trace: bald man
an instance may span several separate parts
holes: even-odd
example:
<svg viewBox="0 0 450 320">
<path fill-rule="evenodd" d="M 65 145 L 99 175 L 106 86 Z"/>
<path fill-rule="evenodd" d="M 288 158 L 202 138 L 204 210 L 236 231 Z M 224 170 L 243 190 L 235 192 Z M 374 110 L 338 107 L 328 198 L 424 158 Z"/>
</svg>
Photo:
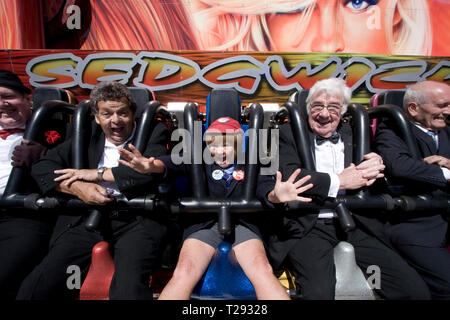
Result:
<svg viewBox="0 0 450 320">
<path fill-rule="evenodd" d="M 446 122 L 450 113 L 450 86 L 444 83 L 431 81 L 423 81 L 408 88 L 404 96 L 403 107 L 410 122 L 410 127 L 418 147 L 421 159 L 414 158 L 409 152 L 404 142 L 397 136 L 393 125 L 388 123 L 381 123 L 375 138 L 375 148 L 384 161 L 386 177 L 391 181 L 402 186 L 401 194 L 412 195 L 427 194 L 435 196 L 443 195 L 448 197 L 450 189 L 449 185 L 450 177 L 450 127 Z M 448 243 L 448 215 L 443 211 L 431 209 L 427 211 L 418 212 L 391 214 L 385 226 L 386 233 L 395 246 L 411 265 L 415 267 L 427 283 L 434 299 L 450 299 L 450 255 L 446 247 Z"/>
</svg>

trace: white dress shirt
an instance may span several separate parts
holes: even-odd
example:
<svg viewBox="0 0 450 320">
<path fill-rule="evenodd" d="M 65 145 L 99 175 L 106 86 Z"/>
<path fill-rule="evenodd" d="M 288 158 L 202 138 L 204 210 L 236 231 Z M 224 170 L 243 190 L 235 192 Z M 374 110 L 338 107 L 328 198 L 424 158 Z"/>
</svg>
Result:
<svg viewBox="0 0 450 320">
<path fill-rule="evenodd" d="M 124 148 L 128 142 L 133 139 L 135 132 L 136 125 L 135 124 L 131 136 L 121 145 L 117 146 L 105 139 L 104 151 L 100 160 L 98 164 L 98 168 L 102 167 L 111 168 L 116 167 L 119 165 L 118 161 L 120 157 L 118 150 L 120 148 Z M 121 194 L 117 185 L 115 182 L 107 182 L 103 181 L 98 184 L 102 186 L 113 196 L 116 196 Z"/>
<path fill-rule="evenodd" d="M 328 197 L 335 197 L 339 194 L 344 194 L 345 190 L 339 191 L 340 182 L 338 176 L 344 169 L 345 164 L 344 149 L 344 144 L 341 138 L 339 139 L 338 143 L 334 144 L 329 141 L 324 141 L 321 145 L 317 145 L 315 137 L 314 139 L 315 149 L 315 159 L 316 171 L 329 174 L 331 181 Z M 336 216 L 335 211 L 328 209 L 323 209 L 319 211 L 319 218 L 332 218 Z"/>
<path fill-rule="evenodd" d="M 5 189 L 12 169 L 11 160 L 12 154 L 16 146 L 21 144 L 22 138 L 25 133 L 15 133 L 10 135 L 4 140 L 0 137 L 0 194 L 4 194 L 3 193 Z M 4 128 L 0 125 L 0 129 L 3 130 Z M 25 126 L 22 126 L 21 129 L 25 129 Z"/>
</svg>

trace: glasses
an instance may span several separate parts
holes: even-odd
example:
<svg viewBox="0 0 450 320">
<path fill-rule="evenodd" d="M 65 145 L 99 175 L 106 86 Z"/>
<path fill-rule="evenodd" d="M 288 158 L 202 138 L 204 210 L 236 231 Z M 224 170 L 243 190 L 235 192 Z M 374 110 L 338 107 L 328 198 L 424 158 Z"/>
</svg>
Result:
<svg viewBox="0 0 450 320">
<path fill-rule="evenodd" d="M 310 113 L 316 114 L 314 113 L 320 113 L 325 107 L 330 114 L 339 115 L 341 111 L 342 107 L 342 105 L 338 104 L 327 104 L 327 105 L 320 103 L 313 103 L 310 108 Z"/>
</svg>

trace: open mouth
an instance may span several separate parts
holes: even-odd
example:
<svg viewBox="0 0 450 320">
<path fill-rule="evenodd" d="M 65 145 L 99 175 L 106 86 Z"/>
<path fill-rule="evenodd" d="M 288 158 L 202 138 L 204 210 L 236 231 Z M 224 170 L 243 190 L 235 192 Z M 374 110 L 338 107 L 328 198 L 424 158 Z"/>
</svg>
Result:
<svg viewBox="0 0 450 320">
<path fill-rule="evenodd" d="M 17 114 L 18 110 L 15 108 L 5 108 L 0 110 L 0 117 L 11 117 Z"/>
<path fill-rule="evenodd" d="M 318 120 L 317 123 L 321 126 L 325 126 L 331 123 L 331 120 L 322 121 Z"/>
<path fill-rule="evenodd" d="M 119 135 L 123 132 L 124 128 L 122 127 L 118 128 L 111 128 L 111 131 L 113 135 Z"/>
</svg>

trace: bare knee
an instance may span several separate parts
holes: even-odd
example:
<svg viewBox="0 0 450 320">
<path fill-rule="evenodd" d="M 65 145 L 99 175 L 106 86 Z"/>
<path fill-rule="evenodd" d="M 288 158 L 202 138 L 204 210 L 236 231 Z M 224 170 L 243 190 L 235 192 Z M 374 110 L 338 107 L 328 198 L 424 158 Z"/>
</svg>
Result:
<svg viewBox="0 0 450 320">
<path fill-rule="evenodd" d="M 172 277 L 178 281 L 183 280 L 189 280 L 195 278 L 200 278 L 202 274 L 200 269 L 197 265 L 193 259 L 190 259 L 187 258 L 180 260 L 177 264 Z"/>
<path fill-rule="evenodd" d="M 252 259 L 252 263 L 251 264 L 252 268 L 251 272 L 254 272 L 254 275 L 264 277 L 273 276 L 273 269 L 265 255 L 258 254 Z"/>
</svg>

